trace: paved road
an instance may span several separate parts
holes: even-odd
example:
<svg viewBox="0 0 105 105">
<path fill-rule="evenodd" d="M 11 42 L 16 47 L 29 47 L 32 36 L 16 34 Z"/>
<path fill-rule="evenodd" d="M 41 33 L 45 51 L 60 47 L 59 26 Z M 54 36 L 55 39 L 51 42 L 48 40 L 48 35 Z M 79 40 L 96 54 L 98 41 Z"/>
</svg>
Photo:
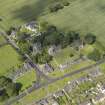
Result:
<svg viewBox="0 0 105 105">
<path fill-rule="evenodd" d="M 91 69 L 93 67 L 97 66 L 105 61 L 103 60 L 102 60 L 98 62 L 95 64 L 88 66 L 84 68 L 82 68 L 78 70 L 76 70 L 70 73 L 66 74 L 63 76 L 53 79 L 49 79 L 49 77 L 44 74 L 38 67 L 37 65 L 33 63 L 29 56 L 25 54 L 25 58 L 26 56 L 29 61 L 29 63 L 34 69 L 35 67 L 35 69 L 37 72 L 38 73 L 42 76 L 48 80 L 47 82 L 42 84 L 34 85 L 28 89 L 27 88 L 27 92 L 23 92 L 25 93 L 18 95 L 20 96 L 16 96 L 15 98 L 9 100 L 5 105 L 10 105 L 19 100 L 27 95 L 27 93 L 29 93 L 33 92 L 33 91 L 43 87 L 48 86 L 48 85 L 53 83 L 59 80 L 63 80 L 63 79 L 74 75 L 84 71 L 89 71 L 89 69 Z M 17 49 L 19 49 L 19 47 L 5 34 L 1 33 L 4 35 L 5 35 L 5 36 L 7 39 L 11 44 L 11 45 Z"/>
<path fill-rule="evenodd" d="M 102 60 L 96 63 L 83 68 L 76 70 L 75 70 L 72 72 L 66 74 L 62 76 L 51 80 L 46 83 L 42 84 L 35 88 L 35 90 L 43 87 L 53 83 L 59 80 L 63 80 L 65 78 L 70 77 L 79 73 L 86 71 L 90 71 L 91 69 L 92 68 L 93 68 L 105 62 L 105 60 Z"/>
<path fill-rule="evenodd" d="M 43 73 L 37 65 L 38 64 L 33 63 L 33 62 L 30 57 L 26 54 L 23 54 L 25 58 L 26 57 L 28 60 L 30 65 L 35 69 L 37 76 L 38 83 L 40 81 L 40 77 L 44 77 L 44 79 L 48 80 L 49 82 L 51 78 L 50 78 Z M 16 50 L 21 52 L 19 48 L 16 43 L 12 40 L 11 39 L 8 35 L 7 37 L 7 34 L 3 31 L 1 32 L 0 32 L 7 40 Z"/>
<path fill-rule="evenodd" d="M 25 54 L 25 56 L 28 60 L 28 62 L 31 66 L 32 67 L 35 69 L 37 74 L 39 78 L 38 78 L 39 80 L 40 76 L 49 81 L 51 80 L 51 78 L 45 75 L 40 69 L 37 64 L 33 63 L 33 62 L 29 56 L 30 55 Z"/>
<path fill-rule="evenodd" d="M 86 71 L 90 71 L 92 68 L 97 66 L 103 63 L 104 63 L 105 60 L 102 60 L 100 61 L 95 64 L 93 64 L 89 66 L 76 70 L 70 73 L 66 74 L 65 75 L 58 78 L 53 79 L 45 83 L 37 85 L 38 86 L 34 85 L 28 89 L 27 88 L 27 92 L 25 93 L 29 93 L 29 94 L 34 91 L 43 87 L 48 86 L 48 85 L 53 83 L 59 80 L 63 80 L 65 78 L 70 77 L 79 73 Z M 11 100 L 10 100 L 4 105 L 11 105 L 15 102 L 26 96 L 27 94 L 24 93 L 24 95 L 20 95 Z"/>
</svg>

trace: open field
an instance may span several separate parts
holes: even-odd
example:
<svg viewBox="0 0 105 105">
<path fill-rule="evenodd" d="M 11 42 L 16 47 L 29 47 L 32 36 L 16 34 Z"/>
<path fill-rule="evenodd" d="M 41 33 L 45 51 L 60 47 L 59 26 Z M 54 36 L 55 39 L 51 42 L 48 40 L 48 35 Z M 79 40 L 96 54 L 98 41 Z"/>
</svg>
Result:
<svg viewBox="0 0 105 105">
<path fill-rule="evenodd" d="M 20 61 L 20 57 L 16 51 L 9 45 L 7 45 L 1 48 L 0 49 L 0 75 L 5 75 L 9 73 L 9 71 L 10 73 L 12 69 L 10 68 L 13 68 L 14 66 L 14 68 L 21 64 L 23 62 Z"/>
<path fill-rule="evenodd" d="M 97 36 L 99 41 L 102 42 L 103 45 L 105 45 L 105 29 L 104 31 L 105 25 L 105 0 L 74 0 L 74 2 L 71 2 L 70 6 L 66 7 L 65 8 L 61 10 L 56 13 L 49 14 L 41 17 L 40 20 L 41 21 L 47 21 L 52 24 L 53 24 L 62 29 L 69 30 L 75 30 L 79 32 L 83 35 L 89 32 L 90 34 L 90 32 L 96 35 Z"/>
<path fill-rule="evenodd" d="M 35 70 L 30 70 L 32 71 L 27 72 L 23 75 L 17 79 L 16 78 L 16 82 L 18 82 L 22 84 L 22 89 L 20 90 L 24 90 L 30 86 L 31 86 L 34 81 L 36 81 L 36 76 L 35 72 L 36 74 Z"/>
<path fill-rule="evenodd" d="M 56 65 L 58 65 L 63 64 L 68 61 L 75 59 L 79 57 L 79 54 L 76 52 L 77 51 L 72 48 L 68 46 L 68 47 L 63 49 L 59 51 L 54 55 L 52 63 L 54 63 L 55 61 Z M 72 57 L 69 55 L 74 55 Z"/>
<path fill-rule="evenodd" d="M 48 5 L 54 0 L 46 0 L 43 2 L 42 2 L 43 0 L 14 0 L 16 1 L 12 0 L 0 0 L 0 18 L 2 18 L 2 21 L 0 21 L 0 28 L 8 29 L 11 25 L 13 26 L 22 25 L 22 24 L 27 22 L 30 21 L 34 20 L 38 17 L 43 14 L 44 10 L 47 8 L 47 4 Z"/>
<path fill-rule="evenodd" d="M 6 42 L 5 38 L 1 35 L 0 36 L 0 44 L 2 44 Z"/>
</svg>

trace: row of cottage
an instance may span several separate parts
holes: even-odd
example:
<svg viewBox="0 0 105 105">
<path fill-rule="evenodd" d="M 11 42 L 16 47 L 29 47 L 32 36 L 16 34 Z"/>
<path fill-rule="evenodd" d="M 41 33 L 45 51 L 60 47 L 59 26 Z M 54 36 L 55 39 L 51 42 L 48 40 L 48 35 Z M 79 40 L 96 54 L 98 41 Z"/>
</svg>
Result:
<svg viewBox="0 0 105 105">
<path fill-rule="evenodd" d="M 68 83 L 64 88 L 64 89 L 58 91 L 53 94 L 52 93 L 49 97 L 48 95 L 47 97 L 40 100 L 36 102 L 34 102 L 30 105 L 59 105 L 59 104 L 56 100 L 58 97 L 66 95 L 67 97 L 71 97 L 67 94 L 71 92 L 72 92 L 73 89 L 77 86 L 82 83 L 84 83 L 88 81 L 90 81 L 94 82 L 93 79 L 94 78 L 98 78 L 96 77 L 101 76 L 104 74 L 99 70 L 101 69 L 97 68 L 96 69 L 90 72 L 89 71 L 89 76 L 84 77 L 86 76 L 77 79 L 70 82 L 68 82 Z M 94 104 L 95 105 L 100 102 L 102 102 L 105 98 L 105 84 L 100 84 L 102 85 L 98 84 L 97 85 L 94 89 L 93 87 L 93 92 L 97 89 L 96 95 L 97 96 L 92 99 L 90 100 L 92 101 L 88 100 L 87 100 L 81 103 L 76 104 L 79 105 L 90 105 Z"/>
</svg>

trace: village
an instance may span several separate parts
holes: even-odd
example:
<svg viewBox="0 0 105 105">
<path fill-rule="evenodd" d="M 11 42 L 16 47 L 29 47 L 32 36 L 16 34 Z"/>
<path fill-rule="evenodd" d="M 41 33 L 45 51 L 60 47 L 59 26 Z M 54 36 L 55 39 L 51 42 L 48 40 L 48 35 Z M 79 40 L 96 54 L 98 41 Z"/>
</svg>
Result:
<svg viewBox="0 0 105 105">
<path fill-rule="evenodd" d="M 44 0 L 29 0 L 31 1 L 21 0 L 15 1 L 9 0 L 4 1 L 0 1 L 0 8 L 1 6 L 0 15 L 0 105 L 105 105 L 105 58 L 104 35 L 104 25 L 102 25 L 104 18 L 103 10 L 104 8 L 104 1 L 93 0 L 89 1 L 77 0 Z"/>
</svg>

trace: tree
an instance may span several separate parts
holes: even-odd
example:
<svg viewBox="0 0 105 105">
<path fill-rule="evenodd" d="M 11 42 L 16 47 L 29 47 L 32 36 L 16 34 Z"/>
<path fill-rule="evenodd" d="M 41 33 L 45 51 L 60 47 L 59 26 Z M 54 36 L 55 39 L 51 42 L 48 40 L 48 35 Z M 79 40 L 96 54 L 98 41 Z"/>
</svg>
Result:
<svg viewBox="0 0 105 105">
<path fill-rule="evenodd" d="M 0 79 L 0 100 L 3 101 L 8 98 L 12 96 L 14 96 L 18 95 L 19 92 L 22 86 L 20 83 L 14 83 L 11 79 L 4 76 L 1 76 Z"/>
<path fill-rule="evenodd" d="M 26 54 L 30 53 L 30 44 L 26 41 L 19 41 L 18 44 L 20 49 L 22 53 L 28 53 Z"/>
<path fill-rule="evenodd" d="M 57 3 L 53 4 L 52 6 L 50 6 L 49 10 L 50 8 L 50 12 L 56 12 L 61 9 L 64 8 L 63 4 L 61 3 Z"/>
<path fill-rule="evenodd" d="M 8 85 L 8 82 L 9 84 L 12 80 L 11 79 L 4 77 L 6 76 L 1 76 L 0 79 L 0 88 L 3 88 Z"/>
<path fill-rule="evenodd" d="M 88 53 L 88 58 L 92 60 L 97 61 L 101 59 L 101 52 L 100 54 L 99 50 L 95 49 L 94 51 L 89 54 Z"/>
<path fill-rule="evenodd" d="M 50 62 L 52 60 L 52 56 L 48 54 L 49 53 L 45 50 L 44 50 L 40 53 L 36 54 L 33 58 L 34 62 L 41 64 L 44 64 Z"/>
<path fill-rule="evenodd" d="M 85 43 L 89 44 L 93 44 L 96 40 L 96 36 L 91 33 L 88 33 L 85 37 L 84 39 Z"/>
<path fill-rule="evenodd" d="M 51 33 L 45 37 L 44 42 L 45 47 L 46 46 L 51 45 L 59 45 L 63 39 L 63 35 L 61 33 L 57 32 L 53 32 Z"/>
<path fill-rule="evenodd" d="M 63 5 L 65 6 L 69 6 L 71 4 L 69 2 L 65 0 L 64 2 L 63 0 Z"/>
<path fill-rule="evenodd" d="M 5 89 L 1 89 L 3 90 L 0 90 L 0 102 L 2 102 L 7 99 L 8 99 L 8 94 L 7 94 Z"/>
</svg>

